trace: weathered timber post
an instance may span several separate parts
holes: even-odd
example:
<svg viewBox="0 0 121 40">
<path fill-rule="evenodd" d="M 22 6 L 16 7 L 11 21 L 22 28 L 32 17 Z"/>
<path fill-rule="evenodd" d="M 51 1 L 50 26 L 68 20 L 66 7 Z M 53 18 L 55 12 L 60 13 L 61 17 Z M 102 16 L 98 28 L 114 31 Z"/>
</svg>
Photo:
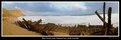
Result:
<svg viewBox="0 0 121 40">
<path fill-rule="evenodd" d="M 111 15 L 112 9 L 113 8 L 109 7 L 108 12 L 108 25 L 111 26 Z"/>
<path fill-rule="evenodd" d="M 104 1 L 103 8 L 103 17 L 105 21 L 105 3 Z M 105 23 L 104 24 L 105 26 Z"/>
<path fill-rule="evenodd" d="M 111 15 L 112 9 L 113 8 L 109 7 L 108 12 L 108 23 L 105 22 L 104 18 L 101 17 L 97 11 L 95 11 L 96 14 L 101 20 L 104 24 L 103 26 L 104 26 L 105 29 L 106 27 L 105 31 L 105 35 L 109 34 L 110 30 L 111 26 L 112 28 L 111 21 Z"/>
<path fill-rule="evenodd" d="M 108 23 L 103 23 L 103 27 L 105 30 L 105 36 L 107 33 L 107 26 L 106 28 L 107 24 Z M 103 17 L 105 21 L 105 3 L 104 1 L 103 8 Z"/>
<path fill-rule="evenodd" d="M 112 9 L 113 8 L 109 7 L 108 12 L 108 24 L 105 20 L 105 3 L 104 1 L 103 10 L 103 18 L 101 17 L 97 11 L 95 11 L 96 15 L 100 18 L 103 23 L 103 27 L 105 28 L 105 35 L 109 34 L 110 28 L 112 27 L 111 22 L 111 15 Z"/>
<path fill-rule="evenodd" d="M 111 22 L 111 15 L 112 9 L 113 8 L 109 7 L 108 12 L 108 23 L 107 27 L 107 31 L 108 35 L 111 27 L 112 27 Z"/>
</svg>

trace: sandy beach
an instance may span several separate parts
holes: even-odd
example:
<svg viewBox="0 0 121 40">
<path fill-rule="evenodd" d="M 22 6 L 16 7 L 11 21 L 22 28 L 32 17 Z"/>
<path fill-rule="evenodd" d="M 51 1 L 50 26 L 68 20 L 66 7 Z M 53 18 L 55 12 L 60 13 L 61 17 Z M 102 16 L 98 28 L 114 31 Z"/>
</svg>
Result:
<svg viewBox="0 0 121 40">
<path fill-rule="evenodd" d="M 3 35 L 38 35 L 40 34 L 35 32 L 29 31 L 26 29 L 20 27 L 10 22 L 7 21 L 9 20 L 4 20 L 2 23 L 2 29 Z"/>
<path fill-rule="evenodd" d="M 1 29 L 2 36 L 9 35 L 38 35 L 40 34 L 35 32 L 29 31 L 26 29 L 22 28 L 15 24 L 14 23 L 17 17 L 22 16 L 22 13 L 19 11 L 15 10 L 11 11 L 12 10 L 3 9 L 2 16 L 2 21 L 1 26 L 2 24 Z M 10 11 L 9 15 L 6 14 Z"/>
</svg>

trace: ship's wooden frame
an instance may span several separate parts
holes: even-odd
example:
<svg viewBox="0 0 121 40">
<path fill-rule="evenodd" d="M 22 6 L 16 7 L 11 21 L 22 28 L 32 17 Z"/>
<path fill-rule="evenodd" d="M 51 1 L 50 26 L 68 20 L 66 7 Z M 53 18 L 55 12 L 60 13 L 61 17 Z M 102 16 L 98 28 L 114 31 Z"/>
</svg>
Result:
<svg viewBox="0 0 121 40">
<path fill-rule="evenodd" d="M 112 24 L 111 23 L 111 19 L 112 7 L 109 7 L 108 10 L 108 22 L 105 21 L 105 5 L 106 5 L 104 1 L 103 10 L 103 16 L 102 18 L 96 10 L 95 13 L 100 19 L 103 23 L 103 25 L 88 25 L 90 26 L 83 25 L 79 25 L 70 27 L 68 26 L 69 27 L 65 26 L 57 25 L 53 23 L 41 24 L 42 20 L 41 19 L 37 21 L 33 22 L 30 20 L 28 20 L 28 21 L 23 18 L 23 21 L 16 21 L 15 23 L 20 26 L 20 27 L 25 28 L 31 31 L 37 32 L 43 35 L 54 35 L 53 31 L 54 32 L 65 32 L 69 35 L 118 35 L 118 31 L 117 30 L 119 29 L 114 28 Z"/>
</svg>

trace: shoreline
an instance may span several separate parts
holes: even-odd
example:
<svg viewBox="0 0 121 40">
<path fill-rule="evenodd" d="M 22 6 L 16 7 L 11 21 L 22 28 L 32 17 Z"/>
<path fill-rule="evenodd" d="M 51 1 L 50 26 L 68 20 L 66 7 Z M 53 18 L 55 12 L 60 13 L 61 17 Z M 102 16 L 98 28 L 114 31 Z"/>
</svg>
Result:
<svg viewBox="0 0 121 40">
<path fill-rule="evenodd" d="M 17 20 L 23 21 L 22 20 L 22 18 L 25 18 L 27 20 L 31 20 L 32 22 L 36 21 L 40 19 L 42 19 L 42 23 L 44 24 L 49 23 L 53 23 L 65 26 L 72 26 L 80 24 L 85 25 L 89 26 L 87 25 L 91 24 L 89 25 L 103 25 L 103 24 L 99 18 L 95 15 L 92 15 L 88 16 L 22 16 L 17 18 Z M 119 20 L 118 20 L 119 18 L 119 14 L 112 14 L 112 23 L 114 27 L 119 27 Z M 107 18 L 106 16 L 106 20 L 107 22 Z M 102 14 L 101 15 L 102 17 Z M 107 14 L 106 13 L 106 15 L 107 15 Z"/>
</svg>

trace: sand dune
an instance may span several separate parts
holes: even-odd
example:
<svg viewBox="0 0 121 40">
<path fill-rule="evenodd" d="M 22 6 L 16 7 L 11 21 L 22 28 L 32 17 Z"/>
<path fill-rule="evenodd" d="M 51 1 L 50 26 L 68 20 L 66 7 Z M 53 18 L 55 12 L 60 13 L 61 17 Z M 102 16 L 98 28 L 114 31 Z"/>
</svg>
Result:
<svg viewBox="0 0 121 40">
<path fill-rule="evenodd" d="M 39 35 L 39 33 L 34 33 L 36 32 L 29 31 L 26 29 L 20 27 L 14 24 L 9 23 L 5 21 L 4 20 L 2 28 L 3 30 L 3 35 Z"/>
<path fill-rule="evenodd" d="M 35 32 L 29 31 L 26 29 L 20 27 L 12 23 L 15 21 L 16 17 L 21 16 L 23 14 L 19 11 L 17 10 L 13 10 L 9 11 L 11 10 L 8 11 L 7 9 L 3 9 L 2 12 L 2 16 L 3 14 L 2 19 L 2 32 L 1 32 L 3 36 L 8 35 L 38 35 L 40 34 Z"/>
</svg>

